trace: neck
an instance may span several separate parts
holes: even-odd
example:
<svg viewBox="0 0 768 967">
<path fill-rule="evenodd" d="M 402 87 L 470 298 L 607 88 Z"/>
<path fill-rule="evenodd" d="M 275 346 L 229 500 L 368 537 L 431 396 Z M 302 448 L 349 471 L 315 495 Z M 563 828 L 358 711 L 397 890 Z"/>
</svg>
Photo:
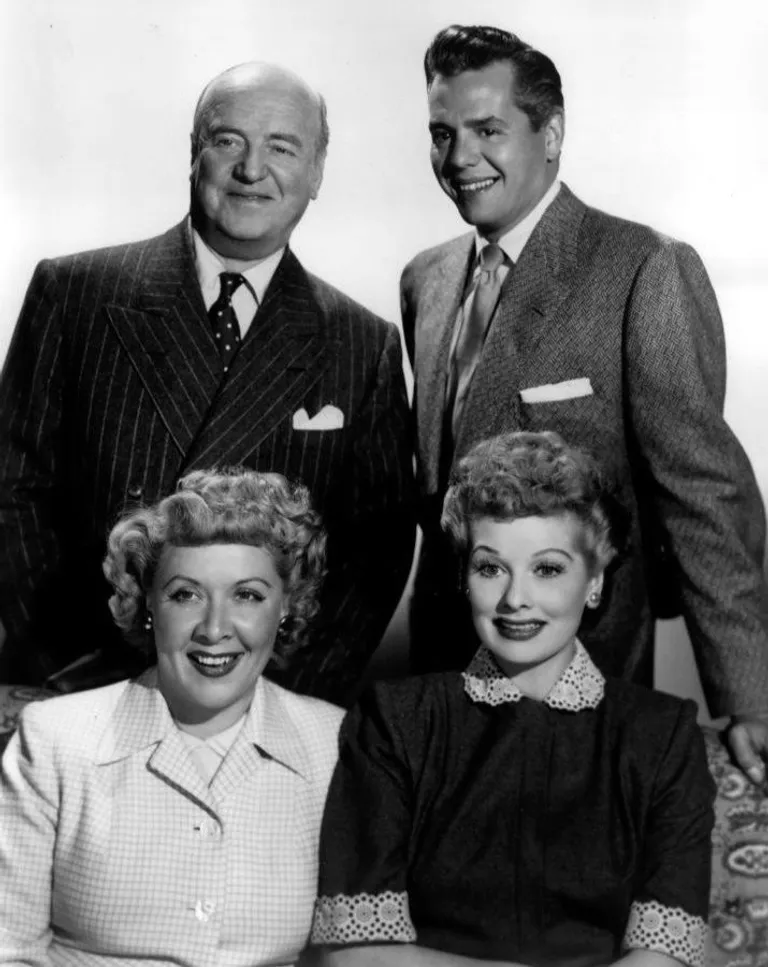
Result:
<svg viewBox="0 0 768 967">
<path fill-rule="evenodd" d="M 528 218 L 541 202 L 550 190 L 556 179 L 559 166 L 559 162 L 554 162 L 546 167 L 546 180 L 534 199 L 530 201 L 525 210 L 518 216 L 514 222 L 495 230 L 484 231 L 478 227 L 478 232 L 482 238 L 489 242 L 497 242 Z M 554 169 L 550 172 L 549 168 Z"/>
<path fill-rule="evenodd" d="M 221 261 L 227 271 L 242 273 L 255 266 L 288 245 L 288 237 L 277 242 L 273 239 L 233 239 L 216 230 L 211 224 L 202 219 L 193 207 L 190 213 L 192 226 L 204 243 Z"/>
<path fill-rule="evenodd" d="M 572 638 L 564 647 L 543 662 L 529 666 L 525 666 L 497 658 L 497 662 L 505 673 L 525 696 L 538 700 L 543 700 L 563 674 L 575 655 L 575 638 Z"/>
</svg>

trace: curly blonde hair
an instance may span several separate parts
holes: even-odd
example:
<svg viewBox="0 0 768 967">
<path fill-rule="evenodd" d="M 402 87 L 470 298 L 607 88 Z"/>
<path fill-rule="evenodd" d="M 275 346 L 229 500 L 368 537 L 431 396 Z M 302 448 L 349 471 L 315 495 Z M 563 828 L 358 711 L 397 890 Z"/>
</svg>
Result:
<svg viewBox="0 0 768 967">
<path fill-rule="evenodd" d="M 155 504 L 125 514 L 113 528 L 109 536 L 102 570 L 115 591 L 108 602 L 113 618 L 129 642 L 150 654 L 153 640 L 145 625 L 147 615 L 146 600 L 162 551 L 167 546 L 200 546 L 225 543 L 253 545 L 267 549 L 284 584 L 289 613 L 277 638 L 275 653 L 278 660 L 286 658 L 303 644 L 309 622 L 317 611 L 317 594 L 324 574 L 326 537 L 319 514 L 312 509 L 308 489 L 275 473 L 262 473 L 237 467 L 220 470 L 193 470 L 179 481 L 176 492 Z"/>
<path fill-rule="evenodd" d="M 535 516 L 548 517 L 571 513 L 581 522 L 581 548 L 592 574 L 602 570 L 616 557 L 624 541 L 622 513 L 614 499 L 597 462 L 584 450 L 570 446 L 556 432 L 509 432 L 478 443 L 459 463 L 452 473 L 440 523 L 463 560 L 468 550 L 470 521 L 483 517 L 504 520 Z"/>
</svg>

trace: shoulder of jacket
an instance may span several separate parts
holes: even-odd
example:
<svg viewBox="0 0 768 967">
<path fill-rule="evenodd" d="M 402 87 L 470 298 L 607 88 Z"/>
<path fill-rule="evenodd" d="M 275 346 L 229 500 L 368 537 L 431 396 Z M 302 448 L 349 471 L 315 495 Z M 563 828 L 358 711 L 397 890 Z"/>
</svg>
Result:
<svg viewBox="0 0 768 967">
<path fill-rule="evenodd" d="M 403 271 L 403 278 L 423 273 L 438 266 L 447 258 L 453 255 L 456 249 L 469 249 L 474 233 L 465 233 L 454 238 L 421 251 L 412 258 L 406 265 Z"/>
<path fill-rule="evenodd" d="M 107 725 L 129 683 L 127 679 L 119 682 L 93 689 L 34 701 L 22 709 L 19 720 L 22 729 L 48 734 L 59 744 L 75 743 L 79 746 L 92 742 L 96 745 L 103 730 L 100 726 Z"/>
<path fill-rule="evenodd" d="M 329 320 L 340 317 L 353 318 L 356 329 L 360 327 L 383 337 L 393 325 L 336 287 L 307 271 L 306 276 L 313 295 L 320 309 Z"/>
</svg>

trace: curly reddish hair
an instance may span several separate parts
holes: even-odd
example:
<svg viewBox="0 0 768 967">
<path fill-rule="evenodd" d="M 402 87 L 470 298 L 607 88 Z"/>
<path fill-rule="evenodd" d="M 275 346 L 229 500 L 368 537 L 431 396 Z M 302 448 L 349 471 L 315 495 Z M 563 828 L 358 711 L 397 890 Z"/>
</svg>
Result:
<svg viewBox="0 0 768 967">
<path fill-rule="evenodd" d="M 510 432 L 478 443 L 459 463 L 452 474 L 444 502 L 441 524 L 461 558 L 465 560 L 469 545 L 469 526 L 472 520 L 490 518 L 504 521 L 533 516 L 547 517 L 571 514 L 581 523 L 580 534 L 581 548 L 592 574 L 602 570 L 616 557 L 623 542 L 621 511 L 615 501 L 598 464 L 585 450 L 570 446 L 555 432 Z"/>
</svg>

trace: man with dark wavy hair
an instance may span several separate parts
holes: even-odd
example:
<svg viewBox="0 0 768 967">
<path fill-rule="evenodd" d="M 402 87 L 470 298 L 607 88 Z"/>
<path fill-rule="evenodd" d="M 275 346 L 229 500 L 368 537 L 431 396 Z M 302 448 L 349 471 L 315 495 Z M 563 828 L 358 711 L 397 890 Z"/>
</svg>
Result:
<svg viewBox="0 0 768 967">
<path fill-rule="evenodd" d="M 762 568 L 766 519 L 754 475 L 743 449 L 724 420 L 725 366 L 724 336 L 716 299 L 702 262 L 690 246 L 586 206 L 557 178 L 566 122 L 560 76 L 551 59 L 507 31 L 485 26 L 450 26 L 437 35 L 425 55 L 432 165 L 438 182 L 473 231 L 416 256 L 402 274 L 402 303 L 405 334 L 415 373 L 418 465 L 424 538 L 412 610 L 414 664 L 417 668 L 460 667 L 471 657 L 451 645 L 467 638 L 453 632 L 466 610 L 439 529 L 440 508 L 452 464 L 481 439 L 509 430 L 556 430 L 571 444 L 590 447 L 602 461 L 628 514 L 631 552 L 613 573 L 600 619 L 580 634 L 602 671 L 652 684 L 654 618 L 683 613 L 712 713 L 732 716 L 731 746 L 741 766 L 757 781 L 766 775 L 760 756 L 768 753 L 768 598 Z"/>
</svg>

